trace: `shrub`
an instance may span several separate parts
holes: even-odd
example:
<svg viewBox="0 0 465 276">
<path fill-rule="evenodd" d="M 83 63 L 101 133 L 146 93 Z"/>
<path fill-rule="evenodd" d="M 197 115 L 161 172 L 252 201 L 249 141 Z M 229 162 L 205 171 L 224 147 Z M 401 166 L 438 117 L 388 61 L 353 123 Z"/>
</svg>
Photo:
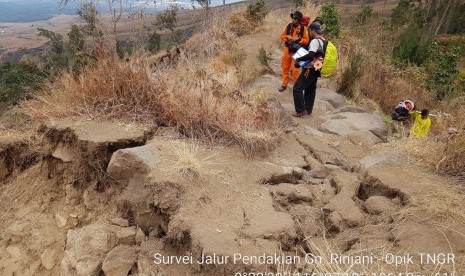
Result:
<svg viewBox="0 0 465 276">
<path fill-rule="evenodd" d="M 358 22 L 362 24 L 366 23 L 368 19 L 369 19 L 372 17 L 373 13 L 373 6 L 367 5 L 362 5 L 362 10 L 360 14 L 358 16 Z"/>
<path fill-rule="evenodd" d="M 247 6 L 247 10 L 246 13 L 249 19 L 253 21 L 258 20 L 260 21 L 263 20 L 266 15 L 265 6 L 265 1 L 263 0 L 254 0 Z"/>
<path fill-rule="evenodd" d="M 341 32 L 340 15 L 336 8 L 335 4 L 331 2 L 330 2 L 322 5 L 321 4 L 320 11 L 321 15 L 320 15 L 324 21 L 325 27 L 325 32 L 329 37 L 331 39 L 338 39 L 340 35 Z"/>
<path fill-rule="evenodd" d="M 350 60 L 349 66 L 345 68 L 342 74 L 341 79 L 338 84 L 337 93 L 344 95 L 347 97 L 352 98 L 356 95 L 354 90 L 356 82 L 362 77 L 362 65 L 363 57 L 361 53 L 356 53 Z"/>
<path fill-rule="evenodd" d="M 48 77 L 46 73 L 34 65 L 25 63 L 15 64 L 8 64 L 0 63 L 0 100 L 6 102 L 15 104 L 16 103 L 23 98 L 40 90 L 44 82 Z"/>
<path fill-rule="evenodd" d="M 401 63 L 413 63 L 417 65 L 422 65 L 428 57 L 428 48 L 430 47 L 428 42 L 425 43 L 421 42 L 422 32 L 422 28 L 416 25 L 412 25 L 407 28 L 404 33 L 400 36 L 399 41 L 393 48 L 393 57 L 396 62 Z"/>
<path fill-rule="evenodd" d="M 400 0 L 399 4 L 396 7 L 392 12 L 391 15 L 391 27 L 395 28 L 396 27 L 406 24 L 409 20 L 410 18 L 411 12 L 414 6 L 411 0 Z"/>
<path fill-rule="evenodd" d="M 453 96 L 456 89 L 454 82 L 459 72 L 458 68 L 459 58 L 459 49 L 455 47 L 451 47 L 442 51 L 440 48 L 435 48 L 434 54 L 432 57 L 435 65 L 433 71 L 427 81 L 427 88 L 431 91 L 435 92 L 437 100 L 442 100 L 448 97 Z"/>
<path fill-rule="evenodd" d="M 231 51 L 220 56 L 224 64 L 234 66 L 236 70 L 239 70 L 242 66 L 245 60 L 247 55 L 245 51 L 241 49 L 236 49 L 232 51 Z"/>
<path fill-rule="evenodd" d="M 261 46 L 258 53 L 257 58 L 259 60 L 260 64 L 266 67 L 271 69 L 270 65 L 268 64 L 268 60 L 272 59 L 271 58 L 271 53 L 267 53 L 263 46 Z"/>
<path fill-rule="evenodd" d="M 150 37 L 149 37 L 147 49 L 149 51 L 152 53 L 154 53 L 158 52 L 161 48 L 161 38 L 159 34 L 155 31 L 154 31 Z"/>
</svg>

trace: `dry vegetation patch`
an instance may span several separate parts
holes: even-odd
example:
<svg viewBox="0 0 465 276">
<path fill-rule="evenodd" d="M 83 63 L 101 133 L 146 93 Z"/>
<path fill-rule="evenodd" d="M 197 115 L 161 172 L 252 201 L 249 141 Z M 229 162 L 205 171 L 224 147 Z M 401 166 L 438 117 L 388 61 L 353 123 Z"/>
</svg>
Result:
<svg viewBox="0 0 465 276">
<path fill-rule="evenodd" d="M 279 115 L 279 110 L 265 101 L 255 105 L 248 97 L 248 92 L 244 90 L 239 74 L 233 73 L 225 78 L 224 71 L 237 71 L 247 53 L 237 48 L 234 35 L 225 28 L 225 21 L 215 17 L 197 34 L 190 39 L 172 60 L 170 65 L 150 64 L 150 57 L 143 51 L 138 52 L 128 59 L 123 60 L 110 55 L 100 59 L 94 66 L 86 68 L 78 77 L 66 73 L 54 83 L 49 85 L 47 92 L 32 100 L 21 103 L 25 112 L 35 119 L 48 119 L 68 117 L 81 117 L 154 123 L 166 126 L 176 126 L 183 134 L 193 137 L 239 144 L 248 153 L 263 149 L 267 150 L 275 146 L 279 140 L 285 126 Z M 221 52 L 223 58 L 217 58 Z M 216 60 L 216 64 L 210 61 Z"/>
</svg>

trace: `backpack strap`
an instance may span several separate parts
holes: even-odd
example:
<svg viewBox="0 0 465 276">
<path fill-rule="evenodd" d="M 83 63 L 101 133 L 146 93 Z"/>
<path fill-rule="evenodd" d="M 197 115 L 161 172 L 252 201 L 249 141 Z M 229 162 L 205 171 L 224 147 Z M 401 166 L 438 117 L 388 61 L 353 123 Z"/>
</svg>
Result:
<svg viewBox="0 0 465 276">
<path fill-rule="evenodd" d="M 325 40 L 323 44 L 323 52 L 325 55 L 326 51 L 329 41 L 327 40 Z"/>
<path fill-rule="evenodd" d="M 328 40 L 324 40 L 320 38 L 316 38 L 319 44 L 319 48 L 318 50 L 322 49 L 323 55 L 325 55 L 328 43 Z"/>
<path fill-rule="evenodd" d="M 291 37 L 294 29 L 293 26 L 293 23 L 289 23 L 286 28 L 286 31 L 287 35 L 291 35 Z M 304 25 L 300 23 L 301 27 L 300 25 L 300 30 L 298 34 L 298 37 L 301 39 L 303 37 L 304 29 Z"/>
<path fill-rule="evenodd" d="M 288 35 L 292 35 L 292 31 L 293 27 L 292 29 L 292 23 L 289 23 L 286 28 L 286 34 Z"/>
</svg>

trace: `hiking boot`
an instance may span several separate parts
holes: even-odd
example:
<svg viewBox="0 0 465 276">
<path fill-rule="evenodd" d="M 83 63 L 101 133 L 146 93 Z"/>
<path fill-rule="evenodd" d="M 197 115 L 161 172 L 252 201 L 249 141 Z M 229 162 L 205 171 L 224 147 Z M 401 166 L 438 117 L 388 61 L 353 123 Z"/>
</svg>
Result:
<svg viewBox="0 0 465 276">
<path fill-rule="evenodd" d="M 308 113 L 304 112 L 296 112 L 292 114 L 292 116 L 297 117 L 301 117 L 306 115 Z"/>
<path fill-rule="evenodd" d="M 287 86 L 282 86 L 277 90 L 280 92 L 282 92 L 287 89 Z"/>
<path fill-rule="evenodd" d="M 307 115 L 311 115 L 312 113 L 312 111 L 306 111 Z"/>
</svg>

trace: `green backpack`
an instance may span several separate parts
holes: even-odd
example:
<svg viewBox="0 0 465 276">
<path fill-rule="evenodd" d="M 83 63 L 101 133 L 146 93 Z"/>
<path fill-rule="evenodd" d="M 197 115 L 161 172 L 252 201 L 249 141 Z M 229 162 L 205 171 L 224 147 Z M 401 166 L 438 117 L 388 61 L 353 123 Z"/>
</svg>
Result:
<svg viewBox="0 0 465 276">
<path fill-rule="evenodd" d="M 330 77 L 330 76 L 335 70 L 337 66 L 337 61 L 338 57 L 337 50 L 334 44 L 326 39 L 323 44 L 323 49 L 324 55 L 323 66 L 322 66 L 320 75 L 323 77 Z"/>
</svg>

